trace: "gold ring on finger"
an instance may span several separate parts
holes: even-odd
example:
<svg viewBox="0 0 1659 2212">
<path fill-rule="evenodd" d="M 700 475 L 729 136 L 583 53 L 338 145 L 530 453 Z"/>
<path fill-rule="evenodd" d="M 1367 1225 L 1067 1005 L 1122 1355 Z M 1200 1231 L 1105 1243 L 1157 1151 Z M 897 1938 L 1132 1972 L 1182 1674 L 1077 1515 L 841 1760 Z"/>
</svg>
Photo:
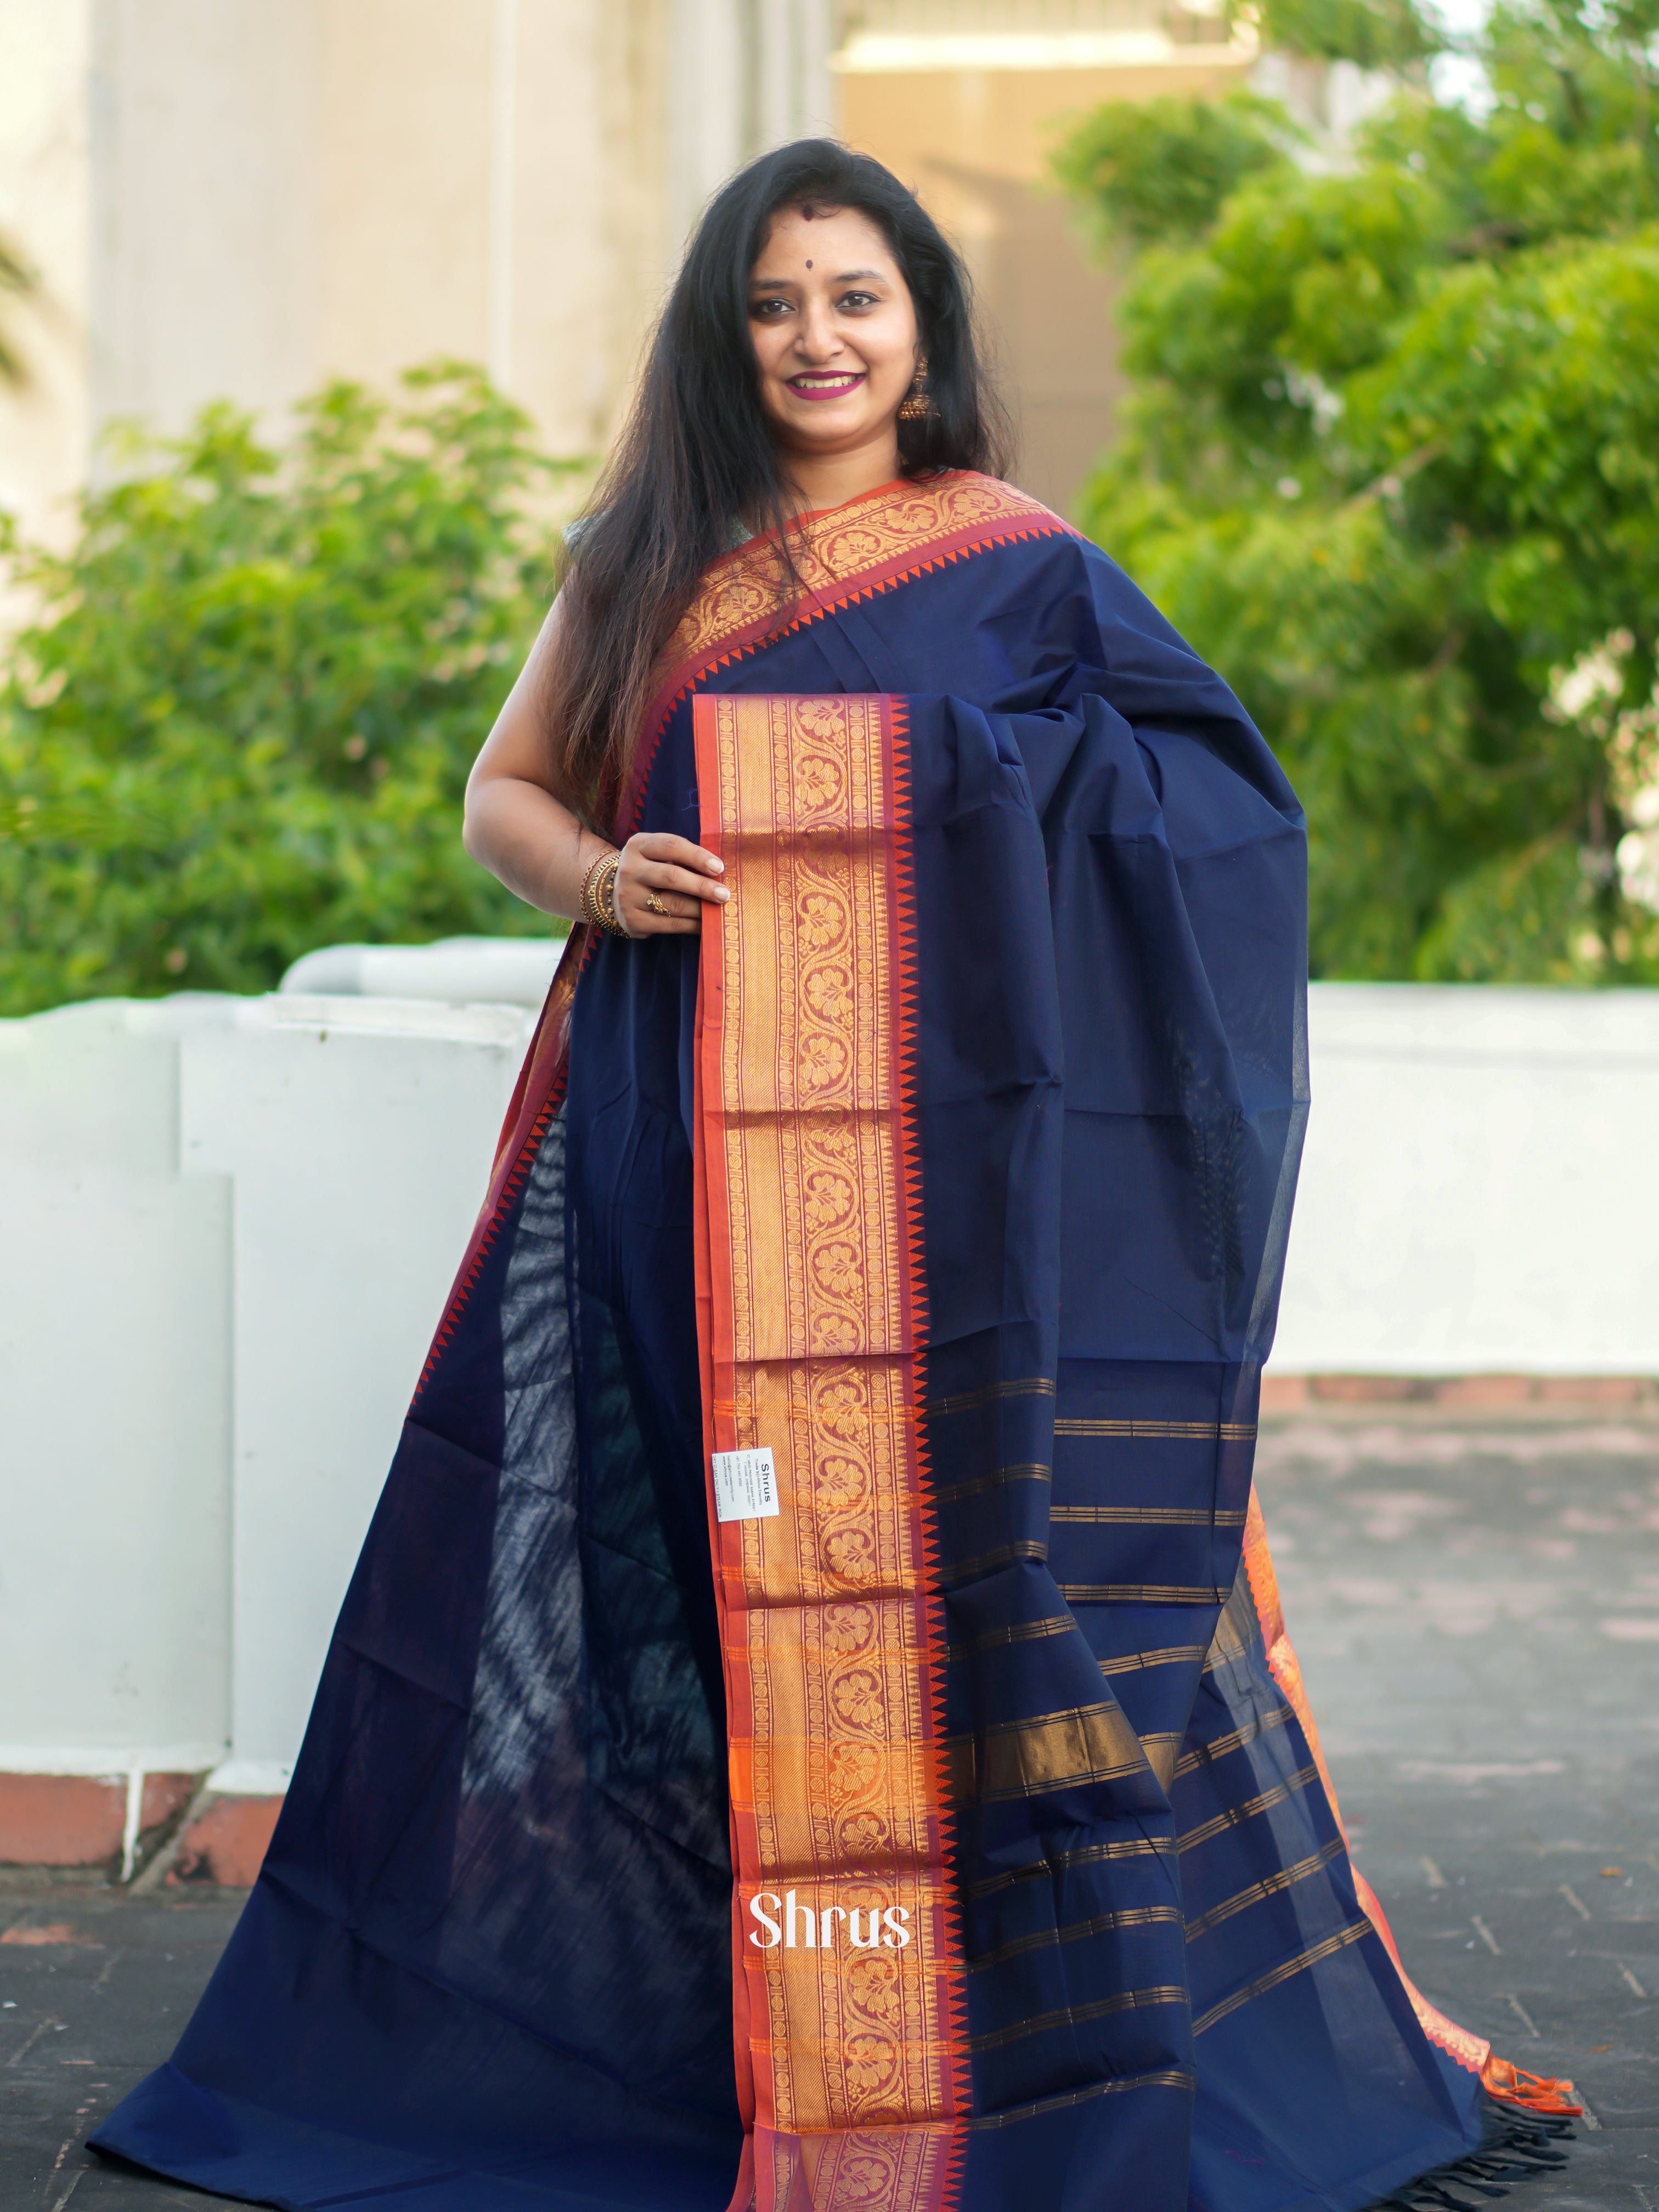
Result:
<svg viewBox="0 0 1659 2212">
<path fill-rule="evenodd" d="M 659 895 L 653 890 L 647 891 L 645 902 L 647 911 L 658 915 L 667 915 L 668 910 Z"/>
</svg>

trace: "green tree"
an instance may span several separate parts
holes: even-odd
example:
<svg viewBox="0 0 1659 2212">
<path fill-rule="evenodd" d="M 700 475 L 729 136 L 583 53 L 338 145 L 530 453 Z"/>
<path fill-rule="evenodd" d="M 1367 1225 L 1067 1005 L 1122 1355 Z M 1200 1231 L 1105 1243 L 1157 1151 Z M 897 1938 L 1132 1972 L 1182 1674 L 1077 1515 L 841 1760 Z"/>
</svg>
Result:
<svg viewBox="0 0 1659 2212">
<path fill-rule="evenodd" d="M 1268 47 L 1316 59 L 1352 61 L 1366 70 L 1407 70 L 1443 49 L 1449 43 L 1437 25 L 1410 0 L 1261 0 L 1253 11 L 1261 36 Z"/>
<path fill-rule="evenodd" d="M 1579 15 L 1572 0 L 1504 0 L 1480 41 L 1494 103 L 1480 117 L 1406 82 L 1339 167 L 1295 162 L 1285 119 L 1235 105 L 1221 131 L 1232 179 L 1196 223 L 1182 208 L 1150 223 L 1204 110 L 1170 101 L 1151 132 L 1146 110 L 1106 109 L 1060 152 L 1057 168 L 1101 221 L 1138 240 L 1121 310 L 1129 392 L 1118 438 L 1084 492 L 1080 519 L 1241 690 L 1294 778 L 1310 812 L 1314 970 L 1327 975 L 1473 980 L 1659 981 L 1659 717 L 1654 684 L 1659 592 L 1659 157 L 1654 0 Z M 1320 52 L 1339 52 L 1352 7 L 1393 24 L 1396 59 L 1436 43 L 1426 20 L 1345 0 L 1271 0 L 1269 31 Z"/>
<path fill-rule="evenodd" d="M 1276 104 L 1234 88 L 1212 103 L 1173 95 L 1107 104 L 1080 122 L 1054 155 L 1054 166 L 1061 185 L 1096 217 L 1092 228 L 1102 244 L 1193 238 L 1212 226 L 1222 205 L 1247 176 L 1285 168 L 1288 158 L 1279 142 L 1289 136 L 1288 119 Z"/>
<path fill-rule="evenodd" d="M 465 772 L 538 626 L 555 563 L 547 491 L 558 469 L 532 449 L 526 420 L 469 368 L 441 363 L 407 374 L 392 401 L 337 382 L 302 407 L 292 446 L 280 453 L 258 442 L 250 417 L 216 404 L 178 441 L 129 441 L 118 482 L 87 497 L 78 542 L 66 557 L 11 547 L 14 580 L 34 595 L 38 617 L 13 641 L 0 696 L 0 1011 L 12 1015 L 74 998 L 180 988 L 267 989 L 302 951 L 331 940 L 419 940 L 447 932 L 535 933 L 546 926 L 464 856 L 458 835 Z"/>
</svg>

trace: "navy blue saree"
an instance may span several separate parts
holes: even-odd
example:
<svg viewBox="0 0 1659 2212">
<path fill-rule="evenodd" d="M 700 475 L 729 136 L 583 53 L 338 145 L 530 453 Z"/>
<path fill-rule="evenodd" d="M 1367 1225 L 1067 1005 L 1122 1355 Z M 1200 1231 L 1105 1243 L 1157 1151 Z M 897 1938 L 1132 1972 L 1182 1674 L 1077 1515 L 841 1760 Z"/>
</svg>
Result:
<svg viewBox="0 0 1659 2212">
<path fill-rule="evenodd" d="M 106 2123 L 96 2146 L 211 2190 L 289 2208 L 364 2204 L 404 2212 L 1349 2212 L 1480 2149 L 1497 2093 L 1557 2110 L 1414 1992 L 1346 1853 L 1250 1494 L 1259 1375 L 1270 1343 L 1306 1104 L 1303 817 L 1275 762 L 1236 701 L 1103 555 L 1006 486 L 961 474 L 885 489 L 811 522 L 793 619 L 775 620 L 763 543 L 717 562 L 676 639 L 621 821 L 696 837 L 725 854 L 734 898 L 694 939 L 572 941 L 521 1079 L 489 1189 L 339 1620 L 295 1779 L 257 1889 L 179 2050 Z"/>
</svg>

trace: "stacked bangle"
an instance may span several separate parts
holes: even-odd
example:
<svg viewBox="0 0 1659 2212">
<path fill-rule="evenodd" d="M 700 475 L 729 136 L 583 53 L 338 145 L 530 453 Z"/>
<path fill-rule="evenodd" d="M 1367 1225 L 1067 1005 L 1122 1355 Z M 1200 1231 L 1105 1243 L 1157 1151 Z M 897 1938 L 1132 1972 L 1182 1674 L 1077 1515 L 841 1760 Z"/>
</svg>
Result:
<svg viewBox="0 0 1659 2212">
<path fill-rule="evenodd" d="M 604 854 L 592 864 L 584 878 L 580 898 L 580 917 L 586 923 L 614 936 L 626 937 L 628 933 L 618 915 L 616 902 L 616 882 L 621 858 L 620 852 L 613 850 Z"/>
</svg>

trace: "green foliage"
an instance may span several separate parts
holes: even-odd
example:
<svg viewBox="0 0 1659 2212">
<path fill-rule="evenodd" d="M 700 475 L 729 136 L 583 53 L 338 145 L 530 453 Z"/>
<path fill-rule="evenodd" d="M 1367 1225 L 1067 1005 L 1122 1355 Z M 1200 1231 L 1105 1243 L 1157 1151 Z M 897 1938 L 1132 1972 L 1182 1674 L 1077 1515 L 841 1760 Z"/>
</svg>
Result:
<svg viewBox="0 0 1659 2212">
<path fill-rule="evenodd" d="M 1268 167 L 1241 176 L 1200 231 L 1141 246 L 1121 307 L 1129 391 L 1119 438 L 1085 491 L 1081 519 L 1239 690 L 1290 770 L 1310 815 L 1314 971 L 1330 975 L 1462 980 L 1659 981 L 1659 710 L 1653 702 L 1659 593 L 1659 111 L 1644 29 L 1608 10 L 1589 28 L 1565 0 L 1519 0 L 1493 15 L 1482 54 L 1497 99 L 1484 121 L 1404 88 L 1338 169 Z M 1114 174 L 1110 188 L 1129 207 L 1135 183 Z"/>
<path fill-rule="evenodd" d="M 67 557 L 14 549 L 11 567 L 41 611 L 13 643 L 0 704 L 0 1009 L 13 1015 L 73 998 L 196 988 L 264 990 L 306 949 L 338 940 L 409 941 L 464 931 L 533 933 L 546 927 L 465 857 L 459 844 L 460 799 L 468 768 L 538 627 L 553 567 L 552 530 L 533 514 L 555 467 L 531 449 L 526 420 L 469 368 L 441 364 L 407 374 L 395 402 L 335 383 L 303 407 L 292 448 L 280 455 L 257 442 L 251 419 L 222 404 L 205 409 L 187 437 L 161 444 L 130 441 L 120 481 L 87 497 L 78 544 Z"/>
<path fill-rule="evenodd" d="M 1236 88 L 1215 101 L 1172 96 L 1108 103 L 1083 121 L 1059 148 L 1053 164 L 1062 187 L 1104 220 L 1098 226 L 1109 238 L 1121 234 L 1137 242 L 1194 235 L 1212 222 L 1222 204 L 1248 175 L 1283 166 L 1286 118 L 1275 104 Z"/>
<path fill-rule="evenodd" d="M 1260 36 L 1267 46 L 1313 58 L 1351 60 L 1369 70 L 1403 70 L 1443 49 L 1449 42 L 1437 25 L 1408 0 L 1262 0 L 1256 12 Z"/>
</svg>

